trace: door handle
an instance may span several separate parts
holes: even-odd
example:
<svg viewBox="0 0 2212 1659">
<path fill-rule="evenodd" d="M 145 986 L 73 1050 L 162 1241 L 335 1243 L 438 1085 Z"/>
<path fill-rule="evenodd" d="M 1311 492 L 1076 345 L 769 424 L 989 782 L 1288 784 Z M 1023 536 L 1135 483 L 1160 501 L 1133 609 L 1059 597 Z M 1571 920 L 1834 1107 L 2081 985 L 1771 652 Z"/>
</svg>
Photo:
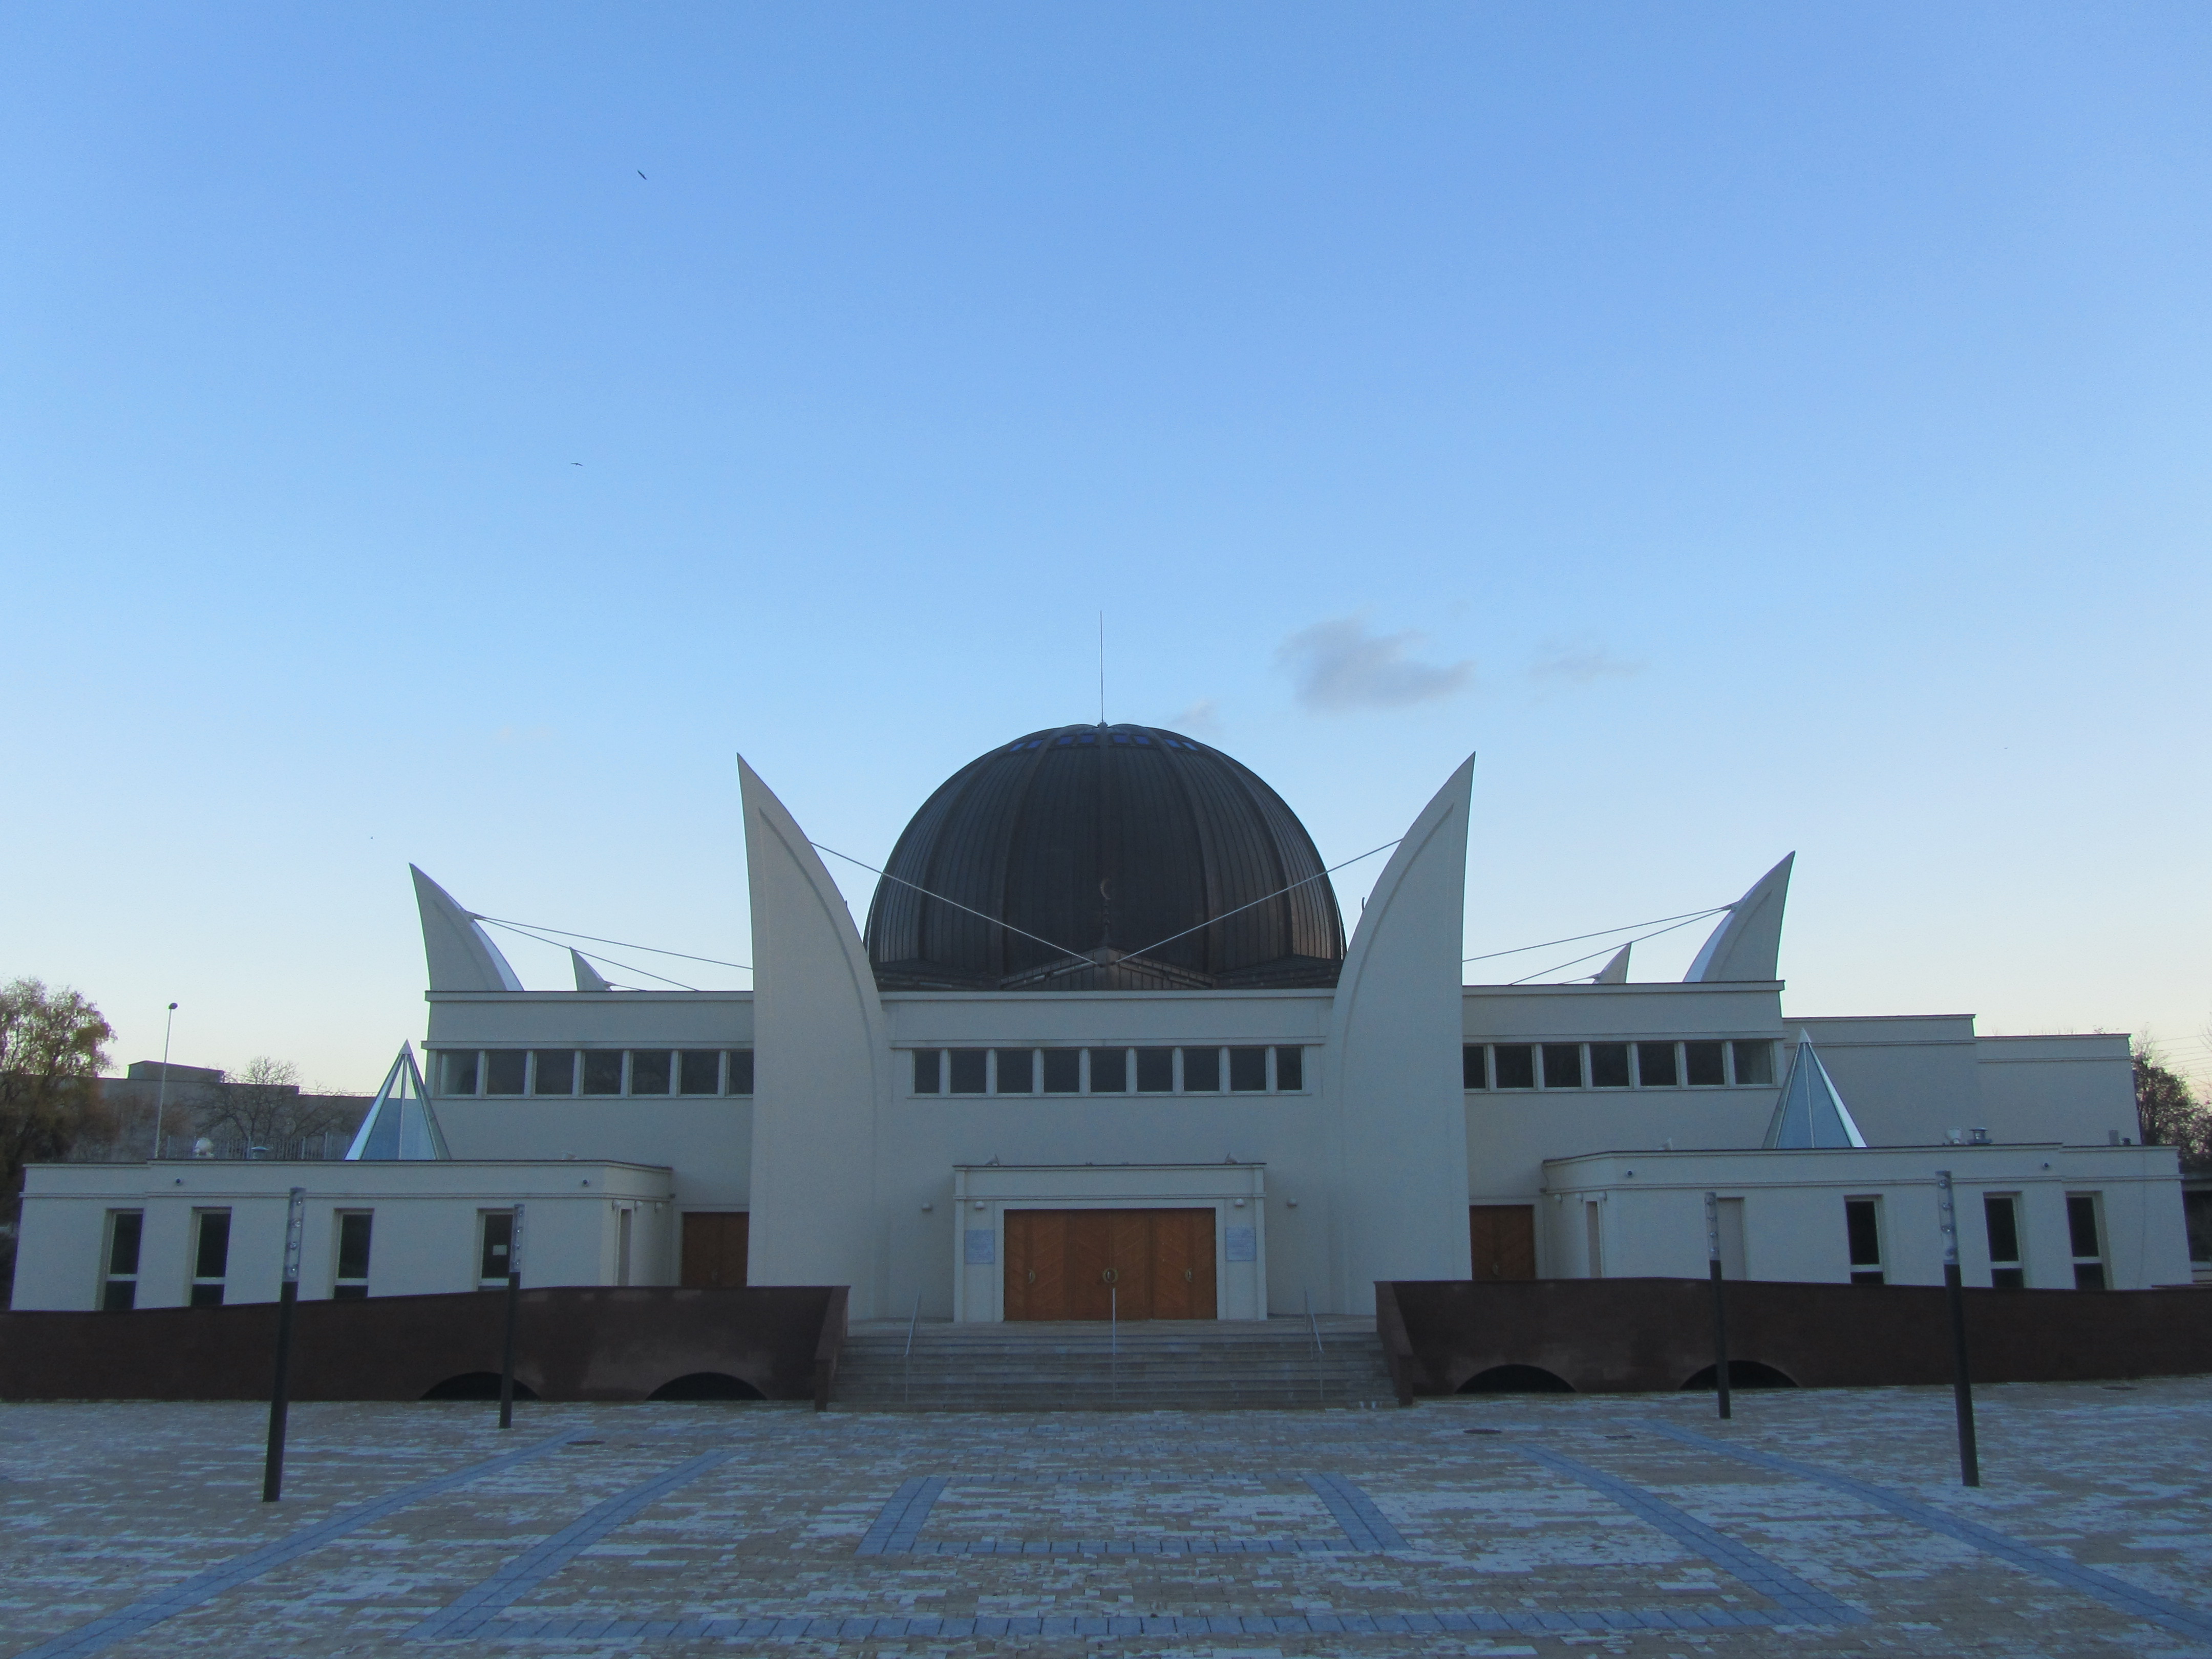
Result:
<svg viewBox="0 0 2212 1659">
<path fill-rule="evenodd" d="M 1036 1282 L 1036 1277 L 1035 1271 L 1031 1270 L 1027 1274 L 1027 1282 L 1032 1285 Z"/>
<path fill-rule="evenodd" d="M 1194 1282 L 1194 1273 L 1192 1269 L 1186 1269 L 1183 1273 L 1183 1278 L 1187 1283 Z"/>
<path fill-rule="evenodd" d="M 1117 1269 L 1107 1268 L 1102 1273 L 1102 1282 L 1111 1284 L 1115 1283 L 1118 1278 Z"/>
</svg>

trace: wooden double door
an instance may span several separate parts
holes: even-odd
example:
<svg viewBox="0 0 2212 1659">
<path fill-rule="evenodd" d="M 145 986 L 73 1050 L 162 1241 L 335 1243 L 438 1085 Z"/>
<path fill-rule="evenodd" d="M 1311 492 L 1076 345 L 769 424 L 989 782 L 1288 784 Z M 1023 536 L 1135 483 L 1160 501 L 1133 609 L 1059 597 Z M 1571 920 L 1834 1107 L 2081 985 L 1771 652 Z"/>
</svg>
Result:
<svg viewBox="0 0 2212 1659">
<path fill-rule="evenodd" d="M 1513 1205 L 1470 1206 L 1471 1275 L 1475 1281 L 1530 1280 L 1536 1277 L 1533 1206 Z"/>
<path fill-rule="evenodd" d="M 1004 1317 L 1008 1320 L 1213 1319 L 1217 1315 L 1213 1210 L 1207 1208 L 1009 1211 L 1005 1212 Z"/>
<path fill-rule="evenodd" d="M 747 1282 L 749 1235 L 748 1212 L 690 1212 L 682 1216 L 681 1284 L 689 1288 L 744 1287 Z"/>
</svg>

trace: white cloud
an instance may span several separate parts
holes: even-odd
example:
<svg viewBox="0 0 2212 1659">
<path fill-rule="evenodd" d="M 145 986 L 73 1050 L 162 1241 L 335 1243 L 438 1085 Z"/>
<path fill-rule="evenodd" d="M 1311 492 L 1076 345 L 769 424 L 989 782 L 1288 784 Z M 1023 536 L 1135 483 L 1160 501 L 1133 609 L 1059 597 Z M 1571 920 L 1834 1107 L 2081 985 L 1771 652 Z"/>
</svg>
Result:
<svg viewBox="0 0 2212 1659">
<path fill-rule="evenodd" d="M 1213 698 L 1199 698 L 1164 723 L 1168 729 L 1195 736 L 1208 737 L 1218 735 L 1222 729 L 1218 702 Z"/>
<path fill-rule="evenodd" d="M 1603 679 L 1628 678 L 1643 672 L 1644 664 L 1613 655 L 1601 646 L 1591 642 L 1567 643 L 1549 642 L 1528 672 L 1529 678 L 1540 684 L 1589 684 Z"/>
<path fill-rule="evenodd" d="M 1427 640 L 1416 629 L 1386 635 L 1371 634 L 1364 614 L 1322 621 L 1292 635 L 1279 647 L 1276 664 L 1291 675 L 1298 702 L 1310 710 L 1335 713 L 1406 707 L 1449 696 L 1471 683 L 1474 672 L 1471 659 L 1443 665 L 1421 660 L 1413 654 Z"/>
</svg>

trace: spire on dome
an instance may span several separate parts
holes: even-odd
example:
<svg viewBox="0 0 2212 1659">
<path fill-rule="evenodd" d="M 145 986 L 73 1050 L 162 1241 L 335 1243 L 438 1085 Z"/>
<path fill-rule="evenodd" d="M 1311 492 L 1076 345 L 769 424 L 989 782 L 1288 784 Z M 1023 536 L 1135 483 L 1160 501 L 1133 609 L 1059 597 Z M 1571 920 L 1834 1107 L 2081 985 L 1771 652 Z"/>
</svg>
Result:
<svg viewBox="0 0 2212 1659">
<path fill-rule="evenodd" d="M 404 1042 L 345 1156 L 347 1161 L 442 1161 L 450 1158 L 410 1044 Z"/>
<path fill-rule="evenodd" d="M 1808 1035 L 1802 1031 L 1793 1065 L 1778 1098 L 1763 1146 L 1767 1149 L 1864 1148 L 1867 1143 L 1815 1052 Z"/>
</svg>

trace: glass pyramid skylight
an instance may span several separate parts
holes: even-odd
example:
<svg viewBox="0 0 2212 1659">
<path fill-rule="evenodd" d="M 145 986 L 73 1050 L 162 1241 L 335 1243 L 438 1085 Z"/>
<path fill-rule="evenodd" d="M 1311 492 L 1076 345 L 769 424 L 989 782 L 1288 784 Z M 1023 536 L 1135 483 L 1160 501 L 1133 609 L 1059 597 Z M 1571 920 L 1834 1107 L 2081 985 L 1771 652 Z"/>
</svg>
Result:
<svg viewBox="0 0 2212 1659">
<path fill-rule="evenodd" d="M 1805 1033 L 1802 1030 L 1796 1056 L 1771 1121 L 1764 1144 L 1766 1149 L 1865 1148 L 1866 1142 Z"/>
<path fill-rule="evenodd" d="M 424 1082 L 409 1044 L 404 1044 L 345 1156 L 348 1161 L 445 1160 L 450 1157 L 429 1102 Z"/>
</svg>

